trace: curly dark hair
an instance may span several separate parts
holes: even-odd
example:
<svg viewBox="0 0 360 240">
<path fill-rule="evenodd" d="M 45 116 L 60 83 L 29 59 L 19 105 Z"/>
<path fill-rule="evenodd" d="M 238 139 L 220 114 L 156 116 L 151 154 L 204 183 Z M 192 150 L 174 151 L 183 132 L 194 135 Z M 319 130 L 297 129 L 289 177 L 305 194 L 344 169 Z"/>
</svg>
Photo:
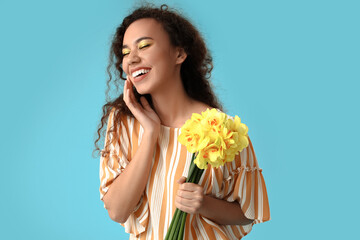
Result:
<svg viewBox="0 0 360 240">
<path fill-rule="evenodd" d="M 107 71 L 109 78 L 107 82 L 106 99 L 106 103 L 102 108 L 103 115 L 97 131 L 97 138 L 95 141 L 95 147 L 94 151 L 99 151 L 100 149 L 97 144 L 100 139 L 105 136 L 106 130 L 104 127 L 111 111 L 115 109 L 114 122 L 120 122 L 120 118 L 122 114 L 134 117 L 122 98 L 124 97 L 122 93 L 114 100 L 110 99 L 109 95 L 112 81 L 118 91 L 120 82 L 122 86 L 126 79 L 123 75 L 122 63 L 123 57 L 122 51 L 124 34 L 129 25 L 138 19 L 151 18 L 161 23 L 163 27 L 170 37 L 170 43 L 174 46 L 183 48 L 187 54 L 187 57 L 181 66 L 180 75 L 185 90 L 189 97 L 193 99 L 204 103 L 214 108 L 223 109 L 221 104 L 212 90 L 210 80 L 212 68 L 213 70 L 212 58 L 200 33 L 190 22 L 174 9 L 170 9 L 165 3 L 158 8 L 150 4 L 146 4 L 134 10 L 131 14 L 124 18 L 122 23 L 117 29 L 112 41 Z M 140 97 L 144 96 L 152 107 L 155 111 L 150 94 L 142 95 L 138 93 L 134 86 L 133 90 L 137 101 L 140 102 Z M 114 124 L 113 128 L 108 130 L 113 133 L 113 138 L 117 139 L 117 124 Z M 116 77 L 113 80 L 112 73 L 112 68 Z"/>
</svg>

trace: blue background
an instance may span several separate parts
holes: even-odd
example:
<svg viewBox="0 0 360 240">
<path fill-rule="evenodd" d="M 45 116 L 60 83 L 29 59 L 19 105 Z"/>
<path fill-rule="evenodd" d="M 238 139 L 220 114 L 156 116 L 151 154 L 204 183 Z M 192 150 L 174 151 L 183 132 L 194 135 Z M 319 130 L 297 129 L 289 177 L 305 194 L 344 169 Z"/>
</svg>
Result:
<svg viewBox="0 0 360 240">
<path fill-rule="evenodd" d="M 152 1 L 156 3 L 166 3 L 177 8 L 193 21 L 205 38 L 214 58 L 213 84 L 228 113 L 239 116 L 248 126 L 258 160 L 266 181 L 271 210 L 272 221 L 256 225 L 246 239 L 349 239 L 358 232 L 359 200 L 358 180 L 359 156 L 359 95 L 360 66 L 359 1 L 304 0 L 298 1 L 179 1 Z M 101 107 L 105 103 L 106 69 L 111 36 L 124 17 L 135 6 L 133 1 L 56 1 L 0 1 L 0 37 L 1 171 L 0 234 L 2 239 L 129 239 L 122 226 L 110 220 L 99 198 L 99 159 L 91 156 L 97 128 L 101 115 Z"/>
</svg>

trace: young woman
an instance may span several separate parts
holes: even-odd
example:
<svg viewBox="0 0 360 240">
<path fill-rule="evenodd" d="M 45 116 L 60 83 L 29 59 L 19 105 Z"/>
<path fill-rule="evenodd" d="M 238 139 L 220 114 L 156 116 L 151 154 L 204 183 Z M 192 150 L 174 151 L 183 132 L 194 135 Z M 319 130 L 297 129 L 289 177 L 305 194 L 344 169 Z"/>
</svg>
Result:
<svg viewBox="0 0 360 240">
<path fill-rule="evenodd" d="M 270 219 L 269 209 L 265 183 L 250 140 L 249 146 L 236 156 L 233 162 L 219 168 L 208 166 L 198 184 L 185 183 L 192 155 L 177 140 L 181 127 L 193 113 L 200 113 L 209 108 L 216 108 L 222 112 L 222 108 L 212 90 L 209 81 L 212 65 L 212 59 L 200 34 L 188 20 L 163 4 L 160 8 L 148 7 L 139 8 L 126 17 L 117 29 L 111 48 L 110 57 L 108 87 L 112 80 L 110 69 L 114 64 L 120 78 L 125 81 L 123 93 L 113 101 L 109 101 L 105 104 L 96 142 L 100 139 L 101 131 L 107 119 L 105 143 L 100 160 L 100 197 L 111 219 L 120 223 L 130 235 L 130 239 L 164 239 L 176 208 L 188 213 L 185 229 L 185 239 L 239 239 L 249 233 L 253 225 Z"/>
</svg>

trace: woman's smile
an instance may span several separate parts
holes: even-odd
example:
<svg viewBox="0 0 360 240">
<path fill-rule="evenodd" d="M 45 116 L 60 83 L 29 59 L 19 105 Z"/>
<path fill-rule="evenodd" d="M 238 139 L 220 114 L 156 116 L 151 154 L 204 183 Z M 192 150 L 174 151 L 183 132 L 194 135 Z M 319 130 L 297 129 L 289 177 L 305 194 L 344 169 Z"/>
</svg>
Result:
<svg viewBox="0 0 360 240">
<path fill-rule="evenodd" d="M 141 67 L 142 68 L 138 68 L 131 70 L 131 76 L 134 82 L 138 82 L 142 80 L 149 75 L 149 74 L 151 70 L 151 68 L 147 68 Z"/>
</svg>

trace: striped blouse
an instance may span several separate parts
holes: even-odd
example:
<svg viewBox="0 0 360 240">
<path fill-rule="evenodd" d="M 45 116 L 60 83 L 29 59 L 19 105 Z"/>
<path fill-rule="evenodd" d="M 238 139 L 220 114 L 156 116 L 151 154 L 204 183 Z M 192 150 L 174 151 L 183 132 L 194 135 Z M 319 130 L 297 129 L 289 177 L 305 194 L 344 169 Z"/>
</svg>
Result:
<svg viewBox="0 0 360 240">
<path fill-rule="evenodd" d="M 255 221 L 247 225 L 220 225 L 209 219 L 199 214 L 188 214 L 185 226 L 184 239 L 240 239 L 251 231 L 254 224 L 270 220 L 270 214 L 267 193 L 262 171 L 258 164 L 252 144 L 249 138 L 249 146 L 236 156 L 234 161 L 226 163 L 223 167 L 216 168 L 208 167 L 204 172 L 198 184 L 204 188 L 204 194 L 230 202 L 238 202 L 241 206 L 242 210 L 246 217 Z M 174 128 L 161 125 L 160 133 L 157 142 L 148 182 L 139 202 L 125 223 L 121 224 L 130 235 L 130 239 L 164 239 L 176 208 L 175 199 L 179 186 L 176 181 L 182 176 L 187 177 L 192 155 L 186 148 L 177 141 L 180 133 L 180 128 Z M 100 199 L 102 200 L 115 178 L 124 170 L 131 160 L 140 144 L 144 130 L 137 120 L 129 116 L 123 115 L 120 120 L 118 131 L 120 138 L 109 146 L 110 154 L 100 157 Z M 105 143 L 111 142 L 112 134 L 108 134 L 109 129 L 114 123 L 114 111 L 111 111 L 108 120 Z"/>
</svg>

